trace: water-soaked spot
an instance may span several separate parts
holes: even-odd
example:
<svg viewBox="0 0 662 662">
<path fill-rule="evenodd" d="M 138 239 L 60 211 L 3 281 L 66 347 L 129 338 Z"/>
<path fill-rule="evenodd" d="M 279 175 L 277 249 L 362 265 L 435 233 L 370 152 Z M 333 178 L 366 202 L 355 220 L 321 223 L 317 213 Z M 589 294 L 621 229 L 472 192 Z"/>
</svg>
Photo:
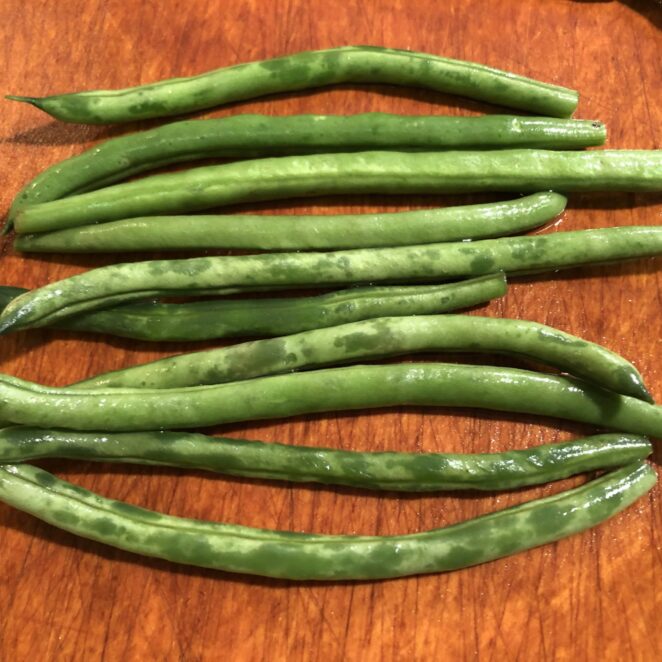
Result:
<svg viewBox="0 0 662 662">
<path fill-rule="evenodd" d="M 50 473 L 43 471 L 38 471 L 35 475 L 35 480 L 41 485 L 45 487 L 51 487 L 58 482 L 58 479 Z"/>
<path fill-rule="evenodd" d="M 79 521 L 79 517 L 71 511 L 60 509 L 52 511 L 52 518 L 65 527 L 70 526 L 75 526 Z"/>
<path fill-rule="evenodd" d="M 114 501 L 110 504 L 110 508 L 121 514 L 131 518 L 146 519 L 154 521 L 161 520 L 163 516 L 156 512 L 145 509 L 120 501 Z"/>
<path fill-rule="evenodd" d="M 111 518 L 105 517 L 101 517 L 87 523 L 87 527 L 92 531 L 104 537 L 111 536 L 117 532 L 118 528 Z"/>
<path fill-rule="evenodd" d="M 478 255 L 472 259 L 470 263 L 470 268 L 473 273 L 488 273 L 495 270 L 495 260 L 491 256 L 485 255 Z"/>
</svg>

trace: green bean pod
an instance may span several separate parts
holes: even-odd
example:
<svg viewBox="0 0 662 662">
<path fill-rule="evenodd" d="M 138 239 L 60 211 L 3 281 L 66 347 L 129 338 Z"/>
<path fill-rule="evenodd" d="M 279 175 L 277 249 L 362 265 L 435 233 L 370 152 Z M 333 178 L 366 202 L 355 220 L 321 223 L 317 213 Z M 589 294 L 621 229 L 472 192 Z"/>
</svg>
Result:
<svg viewBox="0 0 662 662">
<path fill-rule="evenodd" d="M 219 288 L 308 286 L 386 281 L 444 280 L 503 271 L 507 273 L 526 273 L 556 270 L 586 264 L 662 254 L 662 227 L 633 226 L 541 235 L 406 247 L 354 250 L 319 253 L 288 253 L 194 258 L 186 260 L 159 260 L 107 266 L 59 281 L 24 294 L 11 301 L 0 315 L 0 332 L 21 328 L 48 325 L 74 314 L 155 296 L 200 294 Z"/>
<path fill-rule="evenodd" d="M 540 226 L 564 211 L 567 200 L 564 196 L 547 191 L 511 201 L 391 213 L 336 215 L 229 215 L 144 217 L 42 233 L 17 236 L 13 246 L 16 250 L 28 252 L 60 252 L 77 253 L 119 251 L 123 252 L 206 249 L 299 250 L 397 246 L 505 236 L 525 231 Z"/>
<path fill-rule="evenodd" d="M 181 213 L 240 203 L 325 195 L 366 194 L 429 194 L 495 191 L 533 192 L 550 189 L 562 193 L 576 191 L 662 191 L 662 150 L 607 150 L 582 152 L 526 149 L 504 149 L 500 150 L 420 152 L 363 152 L 279 157 L 200 167 L 174 173 L 160 174 L 94 191 L 24 208 L 15 216 L 15 228 L 18 233 L 34 233 L 137 217 Z"/>
<path fill-rule="evenodd" d="M 478 564 L 557 540 L 592 527 L 621 511 L 651 489 L 656 481 L 656 472 L 645 462 L 636 462 L 576 488 L 447 527 L 414 534 L 381 537 L 313 534 L 276 531 L 173 517 L 103 497 L 71 484 L 31 465 L 0 465 L 0 500 L 66 531 L 128 551 L 171 561 L 227 571 L 296 580 L 344 580 L 379 579 L 452 570 Z"/>
<path fill-rule="evenodd" d="M 505 490 L 546 483 L 584 472 L 624 466 L 649 456 L 653 448 L 646 437 L 618 434 L 604 434 L 566 442 L 538 446 L 534 448 L 496 453 L 469 454 L 382 452 L 362 452 L 215 437 L 183 432 L 85 433 L 18 426 L 0 429 L 0 464 L 14 463 L 53 458 L 168 466 L 211 471 L 232 476 L 349 486 L 363 489 L 420 492 L 447 490 Z"/>
<path fill-rule="evenodd" d="M 266 95 L 345 83 L 377 83 L 430 89 L 551 116 L 564 117 L 572 115 L 578 103 L 578 95 L 576 91 L 534 80 L 482 65 L 418 52 L 370 46 L 347 46 L 317 51 L 306 51 L 282 57 L 225 67 L 187 78 L 176 78 L 126 89 L 89 91 L 49 96 L 40 98 L 10 95 L 9 99 L 26 102 L 63 121 L 90 124 L 99 124 L 131 121 L 182 114 Z"/>
<path fill-rule="evenodd" d="M 626 432 L 662 438 L 662 407 L 649 404 L 639 399 L 613 393 L 576 379 L 511 368 L 437 363 L 409 364 L 363 365 L 278 375 L 216 385 L 167 389 L 112 388 L 88 389 L 46 387 L 4 375 L 0 377 L 0 420 L 6 423 L 80 430 L 129 431 L 196 428 L 254 420 L 285 418 L 314 413 L 400 406 L 469 407 L 556 417 Z"/>
<path fill-rule="evenodd" d="M 430 116 L 405 116 L 382 113 L 366 113 L 347 116 L 319 115 L 273 116 L 246 114 L 223 118 L 174 122 L 152 129 L 107 140 L 73 157 L 54 164 L 29 182 L 16 197 L 9 212 L 10 222 L 21 208 L 62 198 L 77 193 L 97 189 L 157 167 L 210 158 L 252 158 L 269 155 L 378 149 L 438 149 L 478 147 L 532 147 L 552 149 L 571 149 L 604 144 L 607 128 L 598 121 L 491 115 L 474 117 Z"/>
<path fill-rule="evenodd" d="M 150 341 L 191 341 L 243 336 L 277 336 L 383 316 L 403 316 L 441 313 L 475 306 L 504 295 L 508 287 L 504 275 L 499 273 L 441 285 L 416 285 L 352 288 L 315 296 L 249 299 L 224 299 L 185 303 L 161 303 L 157 301 L 126 305 L 84 314 L 61 320 L 55 327 L 75 331 L 109 333 L 118 336 Z M 0 287 L 0 311 L 13 299 L 28 290 L 20 288 Z"/>
<path fill-rule="evenodd" d="M 602 347 L 548 326 L 528 321 L 460 315 L 428 316 L 380 318 L 305 332 L 285 337 L 250 342 L 223 348 L 185 354 L 99 375 L 76 384 L 75 388 L 131 387 L 153 389 L 187 387 L 236 381 L 312 367 L 425 351 L 448 351 L 493 352 L 519 356 L 553 366 L 604 388 L 652 402 L 643 380 L 634 366 L 618 355 Z"/>
</svg>

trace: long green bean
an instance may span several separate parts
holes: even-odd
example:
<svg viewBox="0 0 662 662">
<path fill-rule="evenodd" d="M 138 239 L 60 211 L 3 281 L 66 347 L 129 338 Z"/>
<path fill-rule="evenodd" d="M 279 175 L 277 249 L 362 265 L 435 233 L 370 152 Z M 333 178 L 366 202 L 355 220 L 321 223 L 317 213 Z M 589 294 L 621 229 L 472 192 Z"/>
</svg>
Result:
<svg viewBox="0 0 662 662">
<path fill-rule="evenodd" d="M 229 248 L 271 250 L 301 250 L 396 246 L 504 236 L 522 232 L 541 225 L 562 212 L 567 201 L 564 196 L 550 192 L 535 194 L 511 201 L 424 210 L 354 215 L 289 215 L 273 216 L 251 215 L 231 215 L 144 217 L 42 233 L 17 236 L 13 246 L 18 251 L 65 252 L 129 252 L 149 250 L 183 250 L 217 248 Z"/>
<path fill-rule="evenodd" d="M 41 173 L 25 186 L 16 197 L 9 212 L 10 222 L 21 208 L 100 188 L 154 168 L 186 161 L 225 157 L 252 158 L 268 155 L 377 149 L 417 149 L 485 147 L 532 147 L 554 149 L 569 149 L 604 144 L 607 128 L 599 121 L 492 115 L 475 117 L 429 116 L 404 116 L 381 113 L 366 113 L 349 116 L 315 115 L 273 116 L 247 114 L 224 118 L 175 122 L 149 130 L 107 140 L 75 156 L 55 164 Z"/>
<path fill-rule="evenodd" d="M 551 116 L 567 117 L 573 114 L 578 102 L 578 94 L 573 90 L 541 82 L 482 65 L 418 52 L 370 46 L 347 46 L 323 50 L 302 52 L 282 57 L 230 66 L 187 78 L 174 78 L 136 87 L 117 90 L 102 90 L 56 95 L 41 98 L 10 95 L 9 99 L 27 102 L 63 121 L 96 124 L 131 121 L 186 113 L 271 94 L 345 83 L 379 83 L 431 89 Z"/>
<path fill-rule="evenodd" d="M 160 174 L 94 191 L 24 208 L 15 216 L 15 229 L 21 233 L 41 232 L 135 217 L 186 212 L 239 203 L 324 195 L 377 193 L 386 194 L 430 194 L 487 191 L 533 192 L 552 189 L 559 192 L 584 191 L 662 191 L 662 150 L 608 150 L 581 152 L 523 149 L 423 152 L 360 152 L 348 154 L 320 154 L 260 159 L 220 165 L 200 167 L 174 173 Z"/>
<path fill-rule="evenodd" d="M 128 551 L 178 562 L 227 571 L 299 580 L 341 580 L 374 579 L 447 571 L 478 564 L 553 541 L 594 526 L 619 512 L 651 489 L 656 481 L 656 473 L 647 463 L 637 462 L 571 490 L 513 507 L 447 527 L 414 534 L 383 537 L 308 534 L 276 531 L 173 517 L 103 497 L 61 480 L 49 473 L 29 465 L 0 465 L 0 500 L 64 530 Z"/>
<path fill-rule="evenodd" d="M 208 292 L 214 288 L 247 287 L 282 287 L 387 281 L 449 279 L 478 275 L 502 270 L 508 273 L 521 273 L 560 269 L 591 263 L 655 255 L 662 253 L 662 227 L 634 226 L 542 235 L 407 247 L 356 250 L 319 253 L 289 253 L 197 258 L 186 260 L 160 260 L 102 267 L 46 286 L 20 296 L 10 302 L 0 316 L 0 332 L 32 326 L 44 326 L 74 314 L 149 297 Z"/>
<path fill-rule="evenodd" d="M 511 368 L 436 363 L 412 364 L 352 366 L 273 376 L 215 385 L 167 389 L 113 388 L 89 389 L 47 387 L 4 375 L 0 377 L 0 419 L 7 423 L 81 430 L 128 431 L 195 428 L 260 419 L 284 418 L 312 413 L 409 405 L 430 406 L 472 407 L 557 417 L 627 432 L 662 438 L 662 408 L 631 397 L 616 394 L 575 379 Z"/>
<path fill-rule="evenodd" d="M 214 437 L 182 432 L 106 433 L 85 433 L 18 426 L 0 429 L 0 464 L 14 463 L 51 458 L 63 458 L 179 467 L 212 471 L 229 475 L 264 479 L 322 483 L 368 489 L 420 492 L 463 489 L 482 490 L 503 490 L 541 484 L 584 472 L 623 466 L 650 456 L 652 446 L 646 437 L 618 434 L 604 434 L 566 442 L 543 445 L 524 450 L 475 454 L 382 452 L 361 452 Z"/>
<path fill-rule="evenodd" d="M 152 389 L 173 388 L 230 382 L 305 368 L 425 351 L 461 351 L 506 353 L 548 364 L 614 392 L 653 401 L 635 367 L 618 355 L 602 347 L 548 326 L 521 320 L 455 315 L 379 318 L 267 340 L 260 340 L 224 348 L 184 354 L 125 369 L 99 375 L 76 384 L 75 388 L 131 387 Z"/>
<path fill-rule="evenodd" d="M 190 341 L 242 336 L 277 336 L 383 316 L 402 316 L 440 313 L 471 307 L 504 295 L 508 286 L 503 274 L 491 274 L 472 279 L 439 285 L 416 285 L 352 288 L 315 296 L 249 299 L 224 299 L 185 303 L 170 303 L 150 302 L 131 304 L 84 314 L 61 320 L 55 327 L 69 330 L 104 333 L 150 341 Z M 14 298 L 28 290 L 19 288 L 0 287 L 0 311 Z"/>
</svg>

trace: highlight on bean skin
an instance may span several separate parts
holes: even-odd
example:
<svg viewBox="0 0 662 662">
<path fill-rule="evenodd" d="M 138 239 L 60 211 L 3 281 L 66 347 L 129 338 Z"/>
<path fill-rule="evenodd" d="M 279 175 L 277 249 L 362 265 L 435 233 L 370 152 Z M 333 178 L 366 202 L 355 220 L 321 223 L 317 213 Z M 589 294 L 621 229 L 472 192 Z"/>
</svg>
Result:
<svg viewBox="0 0 662 662">
<path fill-rule="evenodd" d="M 570 117 L 576 108 L 579 99 L 576 91 L 527 78 L 479 64 L 412 51 L 371 46 L 345 46 L 323 50 L 301 52 L 282 57 L 225 67 L 187 78 L 175 78 L 126 89 L 89 91 L 43 97 L 8 95 L 8 99 L 29 103 L 62 121 L 95 124 L 131 121 L 182 114 L 266 95 L 345 83 L 378 83 L 425 88 L 555 117 Z"/>
</svg>

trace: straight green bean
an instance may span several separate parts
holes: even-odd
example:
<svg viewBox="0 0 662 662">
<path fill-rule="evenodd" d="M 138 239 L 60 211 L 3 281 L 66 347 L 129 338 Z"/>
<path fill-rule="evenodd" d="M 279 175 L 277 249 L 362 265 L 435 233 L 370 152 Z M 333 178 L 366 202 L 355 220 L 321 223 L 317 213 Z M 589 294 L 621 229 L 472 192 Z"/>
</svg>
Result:
<svg viewBox="0 0 662 662">
<path fill-rule="evenodd" d="M 313 413 L 399 406 L 472 407 L 556 417 L 632 433 L 662 438 L 662 406 L 655 406 L 638 399 L 613 393 L 576 379 L 510 368 L 439 363 L 363 365 L 271 376 L 224 384 L 168 389 L 113 388 L 85 389 L 47 387 L 4 375 L 0 379 L 0 420 L 14 424 L 82 430 L 131 431 L 204 427 L 251 420 L 283 418 Z"/>
<path fill-rule="evenodd" d="M 504 295 L 507 287 L 504 275 L 499 273 L 441 285 L 416 285 L 352 288 L 314 296 L 248 299 L 224 299 L 185 303 L 143 302 L 92 312 L 61 320 L 55 327 L 69 330 L 105 333 L 148 341 L 191 341 L 242 336 L 277 336 L 383 316 L 401 316 L 442 313 L 474 306 Z M 0 312 L 12 299 L 28 291 L 20 288 L 0 287 Z"/>
<path fill-rule="evenodd" d="M 231 215 L 144 217 L 42 233 L 17 236 L 13 246 L 16 250 L 28 252 L 133 252 L 149 250 L 182 250 L 220 248 L 271 250 L 302 250 L 397 246 L 496 237 L 518 233 L 540 226 L 564 211 L 567 198 L 547 191 L 511 201 L 392 213 L 378 213 L 355 215 Z"/>
<path fill-rule="evenodd" d="M 143 216 L 183 213 L 232 204 L 324 195 L 353 194 L 430 194 L 491 191 L 535 192 L 549 189 L 563 193 L 577 191 L 662 191 L 662 150 L 609 150 L 577 152 L 524 149 L 423 152 L 360 152 L 348 154 L 320 154 L 261 159 L 195 168 L 174 173 L 160 174 L 94 191 L 24 208 L 15 216 L 15 228 L 18 233 L 35 233 Z"/>
<path fill-rule="evenodd" d="M 604 434 L 566 442 L 544 445 L 524 450 L 475 454 L 380 452 L 361 452 L 214 437 L 185 432 L 85 433 L 18 426 L 0 429 L 0 465 L 50 458 L 81 459 L 91 461 L 171 466 L 210 471 L 241 477 L 341 485 L 364 489 L 420 492 L 463 489 L 482 490 L 498 490 L 513 489 L 558 480 L 583 472 L 624 466 L 649 456 L 653 448 L 646 437 L 618 434 Z"/>
<path fill-rule="evenodd" d="M 643 380 L 634 366 L 618 355 L 602 347 L 548 326 L 521 320 L 455 315 L 379 318 L 267 340 L 260 340 L 229 347 L 185 354 L 99 375 L 76 384 L 75 388 L 133 387 L 154 389 L 187 387 L 236 381 L 312 367 L 425 351 L 449 351 L 494 352 L 515 355 L 553 366 L 604 388 L 652 402 Z"/>
<path fill-rule="evenodd" d="M 347 116 L 319 115 L 273 116 L 247 114 L 223 118 L 174 122 L 149 130 L 107 140 L 75 156 L 50 166 L 26 185 L 15 198 L 9 213 L 10 222 L 19 210 L 29 205 L 51 201 L 77 193 L 97 189 L 157 167 L 210 158 L 253 158 L 269 155 L 378 149 L 443 149 L 452 148 L 519 147 L 557 149 L 571 149 L 604 144 L 606 136 L 605 125 L 597 121 L 493 115 L 474 117 L 430 116 L 404 116 L 381 113 L 367 113 Z"/>
<path fill-rule="evenodd" d="M 131 121 L 182 114 L 266 95 L 345 83 L 377 83 L 430 89 L 551 116 L 564 117 L 572 115 L 578 103 L 578 95 L 576 91 L 534 80 L 482 65 L 418 52 L 370 46 L 347 46 L 316 51 L 306 51 L 282 57 L 225 67 L 187 78 L 175 78 L 135 87 L 116 90 L 100 90 L 48 96 L 43 98 L 8 95 L 9 99 L 26 102 L 63 121 L 96 124 Z"/>
<path fill-rule="evenodd" d="M 529 273 L 573 267 L 584 264 L 662 254 L 662 227 L 633 226 L 530 236 L 396 248 L 364 249 L 319 253 L 289 253 L 195 258 L 187 260 L 159 260 L 101 267 L 21 295 L 10 302 L 0 316 L 0 332 L 32 326 L 44 326 L 78 313 L 155 296 L 202 294 L 212 289 L 238 287 L 287 287 L 387 281 L 447 279 L 480 275 L 502 270 L 508 273 Z"/>
<path fill-rule="evenodd" d="M 173 517 L 103 497 L 61 480 L 49 473 L 29 465 L 0 465 L 0 500 L 66 531 L 131 552 L 219 570 L 298 580 L 343 580 L 376 579 L 448 571 L 481 563 L 563 538 L 596 525 L 619 512 L 651 489 L 656 481 L 656 472 L 644 462 L 636 462 L 571 490 L 516 506 L 447 527 L 414 534 L 384 537 L 329 535 L 283 532 Z"/>
</svg>

